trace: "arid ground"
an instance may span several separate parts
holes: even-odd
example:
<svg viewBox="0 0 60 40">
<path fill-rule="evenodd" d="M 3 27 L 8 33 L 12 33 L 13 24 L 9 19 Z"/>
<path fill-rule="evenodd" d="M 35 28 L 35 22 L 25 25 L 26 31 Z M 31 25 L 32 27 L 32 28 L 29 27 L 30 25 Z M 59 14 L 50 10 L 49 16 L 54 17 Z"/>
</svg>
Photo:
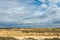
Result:
<svg viewBox="0 0 60 40">
<path fill-rule="evenodd" d="M 60 38 L 60 28 L 0 28 L 0 37 L 13 37 L 20 40 L 25 40 L 29 39 L 32 40 L 32 38 L 36 39 L 37 40 L 44 40 L 46 38 Z"/>
</svg>

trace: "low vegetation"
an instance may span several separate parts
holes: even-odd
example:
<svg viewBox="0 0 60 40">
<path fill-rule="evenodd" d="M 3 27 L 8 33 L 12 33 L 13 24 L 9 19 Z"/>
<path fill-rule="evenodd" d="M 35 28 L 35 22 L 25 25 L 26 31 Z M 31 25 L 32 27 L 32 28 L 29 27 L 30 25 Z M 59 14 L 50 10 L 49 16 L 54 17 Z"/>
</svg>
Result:
<svg viewBox="0 0 60 40">
<path fill-rule="evenodd" d="M 59 38 L 46 38 L 43 40 L 60 40 Z"/>
<path fill-rule="evenodd" d="M 25 38 L 22 40 L 36 40 L 38 39 L 30 38 Z"/>
<path fill-rule="evenodd" d="M 11 37 L 0 37 L 0 40 L 18 40 L 18 39 Z"/>
</svg>

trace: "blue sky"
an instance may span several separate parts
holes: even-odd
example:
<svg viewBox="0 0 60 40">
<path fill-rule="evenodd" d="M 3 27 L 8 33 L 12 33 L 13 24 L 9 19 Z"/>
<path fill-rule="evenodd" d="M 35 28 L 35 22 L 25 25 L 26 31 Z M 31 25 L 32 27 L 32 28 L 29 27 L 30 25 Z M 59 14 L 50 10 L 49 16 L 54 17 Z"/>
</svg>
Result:
<svg viewBox="0 0 60 40">
<path fill-rule="evenodd" d="M 8 27 L 8 28 L 12 27 L 16 27 L 27 28 L 42 28 L 40 27 L 45 28 L 51 28 L 49 27 L 54 28 L 56 28 L 54 27 L 59 28 L 60 26 L 60 0 L 0 0 L 0 27 L 3 28 Z"/>
</svg>

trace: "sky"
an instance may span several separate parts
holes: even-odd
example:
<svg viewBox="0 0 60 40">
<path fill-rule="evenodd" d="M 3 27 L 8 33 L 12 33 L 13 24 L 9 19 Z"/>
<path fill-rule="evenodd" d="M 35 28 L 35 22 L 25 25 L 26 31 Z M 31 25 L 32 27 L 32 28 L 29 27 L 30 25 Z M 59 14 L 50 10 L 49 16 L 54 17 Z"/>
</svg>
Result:
<svg viewBox="0 0 60 40">
<path fill-rule="evenodd" d="M 60 28 L 60 0 L 0 0 L 0 28 L 9 28 L 14 27 L 27 28 Z"/>
</svg>

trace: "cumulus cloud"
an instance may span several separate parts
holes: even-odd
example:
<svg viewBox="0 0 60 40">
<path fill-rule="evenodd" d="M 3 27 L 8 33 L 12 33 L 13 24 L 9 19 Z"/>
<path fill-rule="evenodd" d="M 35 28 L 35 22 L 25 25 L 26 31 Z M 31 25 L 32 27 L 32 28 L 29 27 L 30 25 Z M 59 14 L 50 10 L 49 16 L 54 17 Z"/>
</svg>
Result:
<svg viewBox="0 0 60 40">
<path fill-rule="evenodd" d="M 59 4 L 60 0 L 0 0 L 0 26 L 1 26 L 5 27 L 3 26 L 8 27 L 16 27 L 14 26 L 19 27 L 59 27 L 60 25 L 59 26 L 60 22 L 60 9 Z M 1 23 L 2 23 L 2 24 L 1 25 Z"/>
</svg>

